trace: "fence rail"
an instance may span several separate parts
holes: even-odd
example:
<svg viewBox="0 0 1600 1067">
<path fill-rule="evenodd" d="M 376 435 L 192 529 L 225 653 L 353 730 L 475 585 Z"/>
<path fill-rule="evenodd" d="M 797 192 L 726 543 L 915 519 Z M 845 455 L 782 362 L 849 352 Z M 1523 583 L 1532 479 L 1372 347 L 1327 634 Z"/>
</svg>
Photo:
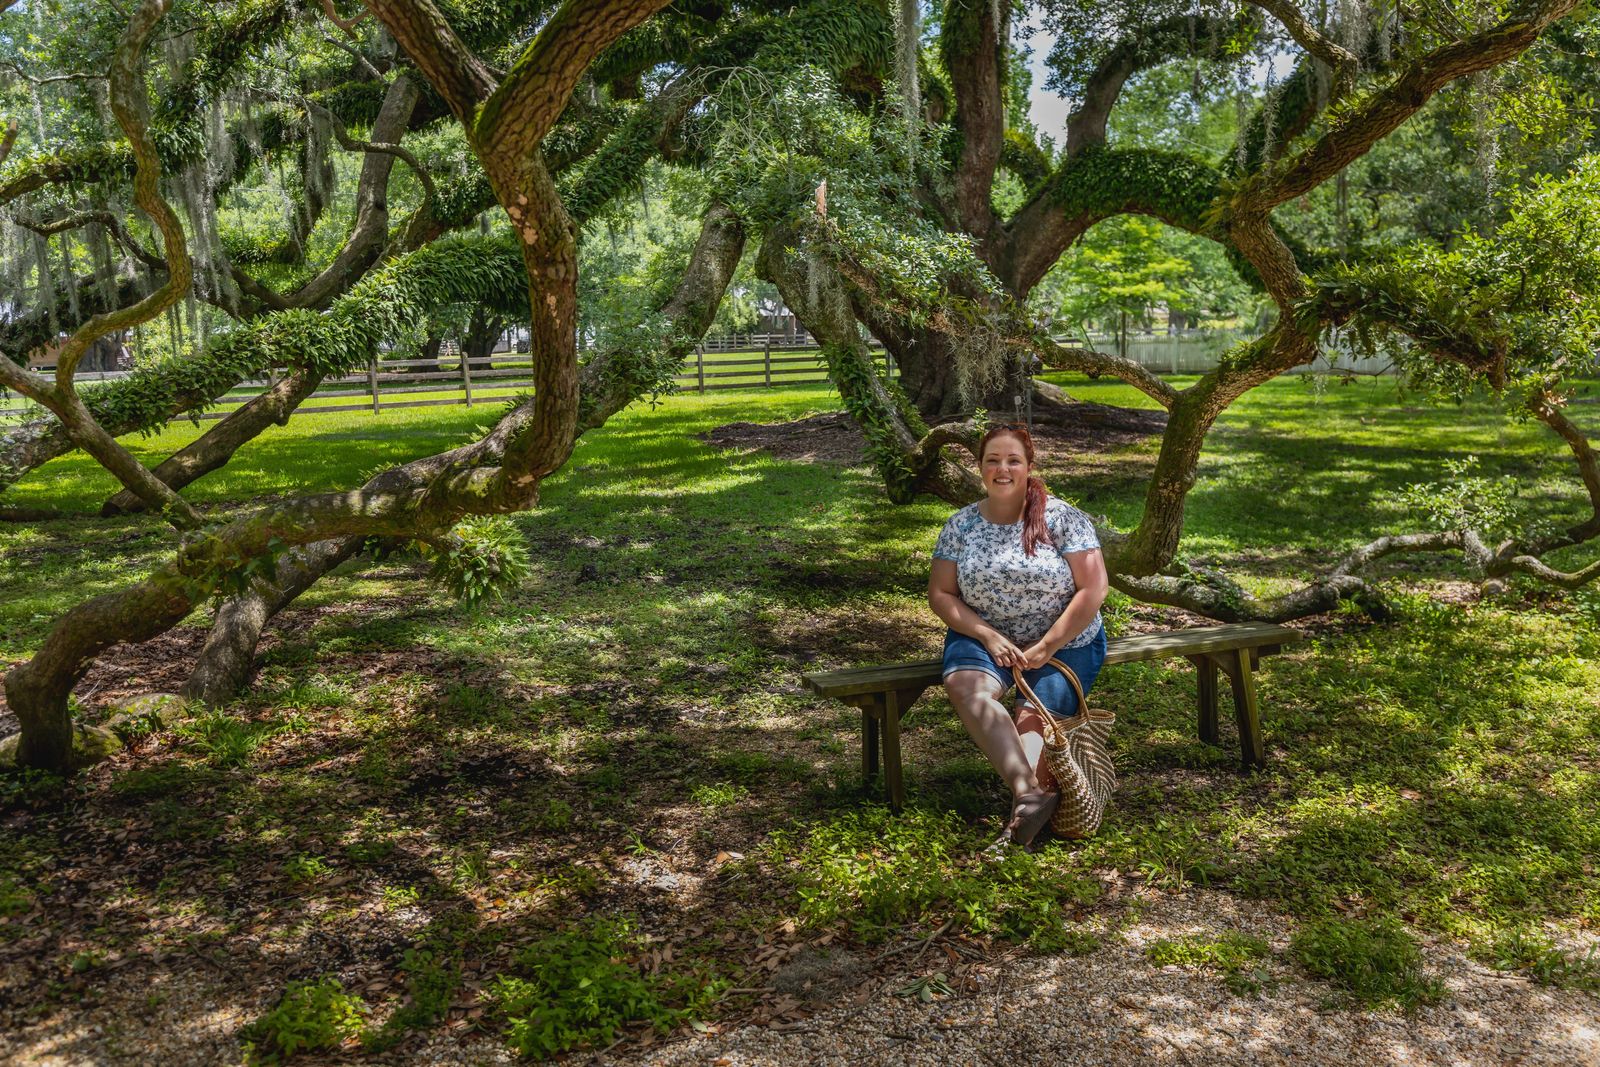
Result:
<svg viewBox="0 0 1600 1067">
<path fill-rule="evenodd" d="M 295 414 L 319 414 L 454 405 L 501 401 L 533 386 L 531 360 L 526 354 L 503 351 L 482 359 L 453 355 L 435 360 L 414 356 L 369 361 L 364 369 L 327 379 L 297 408 Z M 755 349 L 738 350 L 699 346 L 673 380 L 682 392 L 703 393 L 710 391 L 821 383 L 828 380 L 819 345 L 807 340 L 794 344 L 787 335 L 754 335 Z M 241 381 L 200 414 L 175 416 L 171 421 L 223 419 L 274 385 L 282 370 L 276 368 L 266 379 Z M 44 410 L 30 401 L 0 390 L 0 404 L 11 400 L 12 406 L 0 407 L 0 418 L 26 417 Z M 130 371 L 80 372 L 75 379 L 80 384 L 127 378 Z M 898 373 L 888 356 L 878 348 L 885 375 Z M 429 399 L 412 399 L 433 394 L 449 394 Z"/>
<path fill-rule="evenodd" d="M 296 410 L 297 415 L 455 405 L 500 401 L 532 386 L 532 366 L 529 355 L 503 350 L 481 359 L 450 353 L 440 358 L 398 357 L 370 361 L 364 369 L 327 380 Z M 823 383 L 828 380 L 819 345 L 807 336 L 749 334 L 706 338 L 673 379 L 680 391 L 704 394 L 709 391 Z M 1204 373 L 1214 368 L 1225 350 L 1249 336 L 1228 331 L 1128 338 L 1127 356 L 1160 374 Z M 276 382 L 277 370 L 266 379 L 241 382 L 195 419 L 223 419 Z M 1332 369 L 1364 374 L 1392 373 L 1386 360 L 1351 359 L 1330 352 Z M 30 402 L 0 391 L 0 418 L 27 416 L 42 410 Z M 1059 343 L 1115 351 L 1115 338 L 1058 338 Z M 129 375 L 129 371 L 79 372 L 78 383 L 112 380 Z M 879 348 L 872 349 L 887 376 L 899 374 L 890 357 Z M 190 419 L 184 414 L 171 421 Z"/>
</svg>

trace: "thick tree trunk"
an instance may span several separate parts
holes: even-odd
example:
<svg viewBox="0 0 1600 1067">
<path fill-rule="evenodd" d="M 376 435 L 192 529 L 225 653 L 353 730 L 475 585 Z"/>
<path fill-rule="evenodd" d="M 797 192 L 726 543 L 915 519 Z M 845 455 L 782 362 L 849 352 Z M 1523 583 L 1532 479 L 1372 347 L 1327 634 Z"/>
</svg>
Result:
<svg viewBox="0 0 1600 1067">
<path fill-rule="evenodd" d="M 955 338 L 943 331 L 928 329 L 915 330 L 902 343 L 890 345 L 873 325 L 873 331 L 895 356 L 900 372 L 899 384 L 924 418 L 935 420 L 968 414 L 981 407 L 995 419 L 1009 420 L 1020 416 L 1019 408 L 1027 404 L 1033 392 L 1030 355 L 1013 346 L 1003 346 L 998 338 L 993 339 L 994 351 L 979 351 L 983 341 L 975 337 Z M 962 377 L 963 364 L 977 371 L 976 379 L 963 384 Z M 973 345 L 968 351 L 957 351 L 963 342 Z"/>
<path fill-rule="evenodd" d="M 758 273 L 777 286 L 786 304 L 822 346 L 830 376 L 852 418 L 866 437 L 870 454 L 894 503 L 908 503 L 924 491 L 953 503 L 968 504 L 981 494 L 981 484 L 968 470 L 946 457 L 941 447 L 925 448 L 923 443 L 928 431 L 916 414 L 880 376 L 861 334 L 851 294 L 832 264 L 810 243 L 815 236 L 776 226 L 766 234 L 757 263 Z"/>
<path fill-rule="evenodd" d="M 18 765 L 63 772 L 72 770 L 72 726 L 68 700 L 73 688 L 88 670 L 98 653 L 116 643 L 145 641 L 173 627 L 192 610 L 192 602 L 182 591 L 157 578 L 148 579 L 129 589 L 98 597 L 73 609 L 61 619 L 32 658 L 7 672 L 4 681 L 7 705 L 20 721 L 22 735 L 17 755 Z"/>
<path fill-rule="evenodd" d="M 258 583 L 245 593 L 225 601 L 218 609 L 209 636 L 180 695 L 215 707 L 230 700 L 246 685 L 253 667 L 256 646 L 267 622 L 330 570 L 357 553 L 363 539 L 354 537 L 314 543 L 285 555 L 279 562 L 272 583 Z"/>
<path fill-rule="evenodd" d="M 504 321 L 495 316 L 487 315 L 481 307 L 473 312 L 466 335 L 462 342 L 462 349 L 474 372 L 491 369 L 488 361 L 492 358 L 494 347 L 504 330 Z"/>
</svg>

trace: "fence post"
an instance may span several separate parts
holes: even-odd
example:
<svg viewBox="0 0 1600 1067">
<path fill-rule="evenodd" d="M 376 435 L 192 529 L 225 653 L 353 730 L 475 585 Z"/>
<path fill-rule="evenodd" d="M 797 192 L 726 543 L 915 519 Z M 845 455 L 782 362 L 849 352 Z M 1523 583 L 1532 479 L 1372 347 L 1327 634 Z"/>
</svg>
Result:
<svg viewBox="0 0 1600 1067">
<path fill-rule="evenodd" d="M 379 413 L 380 405 L 377 372 L 377 359 L 375 353 L 369 356 L 368 369 L 368 376 L 372 402 L 372 410 L 375 415 Z"/>
<path fill-rule="evenodd" d="M 698 391 L 702 396 L 705 390 L 705 350 L 703 344 L 696 344 Z"/>
<path fill-rule="evenodd" d="M 770 333 L 765 336 L 764 345 L 764 379 L 766 387 L 771 387 L 772 381 L 771 350 L 772 350 Z"/>
<path fill-rule="evenodd" d="M 1179 373 L 1180 367 L 1180 335 L 1176 333 L 1170 334 L 1171 373 L 1175 375 Z"/>
<path fill-rule="evenodd" d="M 460 351 L 461 367 L 465 396 L 466 406 L 471 407 L 473 403 L 470 370 L 470 363 L 467 350 L 463 346 Z"/>
</svg>

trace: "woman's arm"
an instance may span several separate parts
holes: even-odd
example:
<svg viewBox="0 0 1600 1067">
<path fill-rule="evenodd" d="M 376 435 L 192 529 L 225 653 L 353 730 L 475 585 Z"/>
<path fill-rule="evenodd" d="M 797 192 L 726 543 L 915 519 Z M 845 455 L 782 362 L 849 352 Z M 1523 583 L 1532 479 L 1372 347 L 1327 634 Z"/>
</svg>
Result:
<svg viewBox="0 0 1600 1067">
<path fill-rule="evenodd" d="M 1085 551 L 1068 553 L 1064 556 L 1073 574 L 1076 591 L 1067 608 L 1041 639 L 1023 653 L 1027 669 L 1035 669 L 1043 665 L 1066 643 L 1079 635 L 1090 625 L 1103 603 L 1108 591 L 1109 584 L 1102 553 L 1098 548 Z"/>
<path fill-rule="evenodd" d="M 1003 634 L 990 625 L 975 611 L 962 600 L 959 593 L 957 564 L 953 561 L 935 558 L 931 566 L 928 599 L 929 606 L 948 627 L 958 633 L 974 638 L 982 643 L 999 666 L 1022 665 L 1023 651 Z"/>
</svg>

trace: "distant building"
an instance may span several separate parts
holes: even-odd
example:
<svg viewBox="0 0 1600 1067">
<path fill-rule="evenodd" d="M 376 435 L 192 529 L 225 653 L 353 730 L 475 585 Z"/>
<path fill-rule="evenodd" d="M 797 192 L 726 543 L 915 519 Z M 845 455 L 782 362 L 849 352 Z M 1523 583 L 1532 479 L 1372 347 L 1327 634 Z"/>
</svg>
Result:
<svg viewBox="0 0 1600 1067">
<path fill-rule="evenodd" d="M 133 365 L 132 355 L 125 343 L 126 333 L 117 332 L 103 337 L 92 344 L 78 365 L 78 372 L 96 372 L 130 370 Z M 53 368 L 57 365 L 59 353 L 68 339 L 64 334 L 56 339 L 29 352 L 28 365 L 32 369 Z"/>
</svg>

